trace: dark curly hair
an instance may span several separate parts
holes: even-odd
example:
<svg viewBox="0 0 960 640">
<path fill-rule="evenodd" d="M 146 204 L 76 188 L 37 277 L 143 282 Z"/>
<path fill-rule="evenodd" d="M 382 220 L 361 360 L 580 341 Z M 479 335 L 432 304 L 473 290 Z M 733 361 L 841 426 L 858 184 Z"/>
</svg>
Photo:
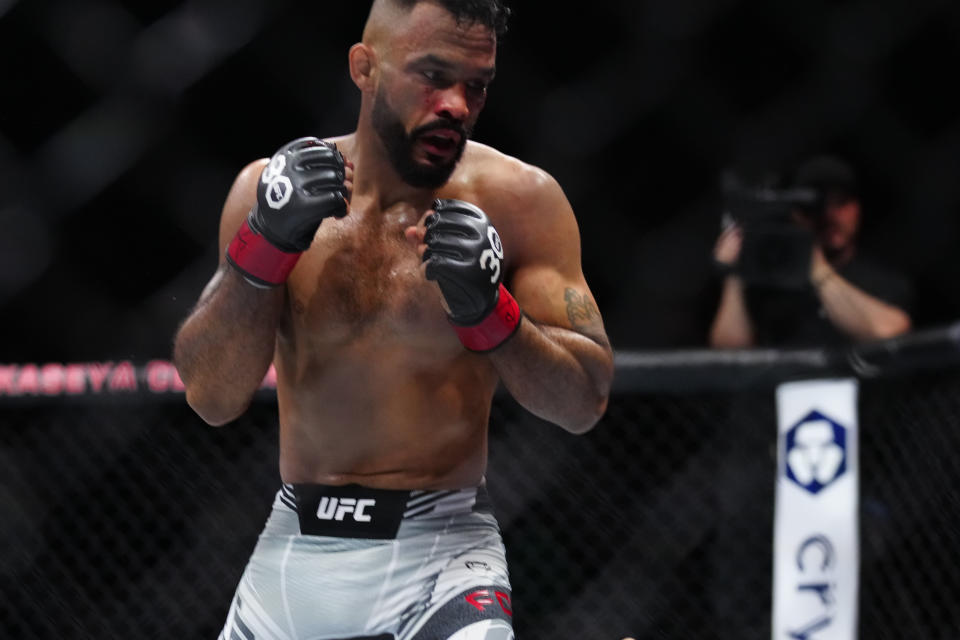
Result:
<svg viewBox="0 0 960 640">
<path fill-rule="evenodd" d="M 512 11 L 500 0 L 430 0 L 440 5 L 453 15 L 457 22 L 461 24 L 481 24 L 493 30 L 499 37 L 506 33 L 508 20 Z M 393 0 L 398 4 L 408 10 L 418 3 L 428 0 Z"/>
</svg>

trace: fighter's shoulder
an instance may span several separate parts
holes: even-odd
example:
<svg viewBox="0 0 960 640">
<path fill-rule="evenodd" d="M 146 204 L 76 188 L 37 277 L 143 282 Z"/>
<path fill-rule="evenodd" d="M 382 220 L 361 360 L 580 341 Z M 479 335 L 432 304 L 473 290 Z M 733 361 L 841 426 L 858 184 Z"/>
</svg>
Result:
<svg viewBox="0 0 960 640">
<path fill-rule="evenodd" d="M 263 170 L 269 161 L 269 158 L 260 158 L 245 165 L 236 175 L 225 200 L 221 216 L 229 226 L 238 226 L 241 219 L 256 201 L 256 185 Z"/>
<path fill-rule="evenodd" d="M 256 183 L 265 166 L 269 163 L 269 158 L 263 157 L 252 161 L 245 165 L 239 172 L 235 180 L 235 185 L 250 185 Z"/>
<path fill-rule="evenodd" d="M 512 198 L 539 198 L 560 192 L 560 187 L 556 180 L 546 170 L 484 144 L 472 141 L 468 145 L 467 151 L 471 166 L 470 176 L 477 187 L 486 192 L 500 192 L 509 193 Z"/>
<path fill-rule="evenodd" d="M 477 144 L 469 150 L 474 159 L 474 177 L 467 199 L 477 203 L 490 216 L 511 256 L 514 266 L 529 261 L 550 260 L 550 248 L 562 246 L 576 241 L 579 232 L 572 208 L 558 182 L 546 170 L 503 153 L 490 147 Z"/>
</svg>

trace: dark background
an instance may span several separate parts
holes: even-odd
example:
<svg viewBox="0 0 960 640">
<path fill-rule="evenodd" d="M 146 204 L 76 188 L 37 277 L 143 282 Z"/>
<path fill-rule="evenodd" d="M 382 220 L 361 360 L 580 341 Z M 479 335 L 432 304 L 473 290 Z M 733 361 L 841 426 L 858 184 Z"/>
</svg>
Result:
<svg viewBox="0 0 960 640">
<path fill-rule="evenodd" d="M 564 187 L 581 223 L 585 271 L 618 348 L 702 347 L 719 291 L 709 259 L 719 226 L 718 176 L 725 166 L 744 165 L 781 169 L 814 152 L 840 152 L 858 167 L 865 190 L 865 246 L 914 278 L 917 287 L 916 326 L 938 325 L 960 317 L 960 256 L 960 98 L 954 87 L 960 55 L 960 5 L 953 0 L 757 1 L 598 0 L 590 3 L 515 0 L 511 31 L 501 43 L 498 74 L 474 137 L 551 172 Z M 146 1 L 94 0 L 0 0 L 0 361 L 16 362 L 168 357 L 172 335 L 215 268 L 218 212 L 237 170 L 296 136 L 334 136 L 353 130 L 359 97 L 346 72 L 346 50 L 360 35 L 368 2 L 249 0 Z"/>
<path fill-rule="evenodd" d="M 586 272 L 619 349 L 702 347 L 719 291 L 709 258 L 719 227 L 718 176 L 729 165 L 781 169 L 813 152 L 841 152 L 859 168 L 865 188 L 865 245 L 916 280 L 918 327 L 960 320 L 960 180 L 960 99 L 955 88 L 960 51 L 960 4 L 953 0 L 828 2 L 815 0 L 598 0 L 587 4 L 515 0 L 512 30 L 502 44 L 498 75 L 475 137 L 552 172 L 579 213 Z M 214 270 L 219 209 L 237 170 L 295 137 L 352 131 L 359 98 L 346 71 L 346 49 L 360 36 L 367 1 L 201 0 L 194 1 L 0 0 L 0 363 L 164 358 L 177 326 Z M 769 637 L 774 452 L 773 397 L 758 387 L 775 382 L 764 365 L 741 372 L 753 390 L 731 393 L 727 375 L 708 393 L 692 384 L 698 368 L 664 377 L 654 364 L 644 382 L 616 394 L 599 428 L 576 439 L 498 397 L 491 426 L 491 487 L 509 553 L 520 637 L 664 639 Z M 5 407 L 0 420 L 0 629 L 17 638 L 210 638 L 217 632 L 277 484 L 275 406 L 259 401 L 229 430 L 206 429 L 177 395 L 174 399 L 24 403 Z M 954 373 L 863 381 L 860 635 L 875 638 L 955 638 L 960 619 L 960 576 L 949 559 L 958 546 L 957 379 Z"/>
</svg>

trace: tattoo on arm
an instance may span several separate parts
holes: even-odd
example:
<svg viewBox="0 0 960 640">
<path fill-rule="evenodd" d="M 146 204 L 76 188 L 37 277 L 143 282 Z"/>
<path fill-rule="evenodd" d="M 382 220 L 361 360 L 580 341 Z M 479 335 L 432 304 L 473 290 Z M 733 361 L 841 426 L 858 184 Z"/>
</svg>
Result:
<svg viewBox="0 0 960 640">
<path fill-rule="evenodd" d="M 585 294 L 580 293 L 572 288 L 567 288 L 564 293 L 564 297 L 567 304 L 567 315 L 573 329 L 581 333 L 585 333 L 599 329 L 601 325 L 600 313 L 595 303 Z"/>
</svg>

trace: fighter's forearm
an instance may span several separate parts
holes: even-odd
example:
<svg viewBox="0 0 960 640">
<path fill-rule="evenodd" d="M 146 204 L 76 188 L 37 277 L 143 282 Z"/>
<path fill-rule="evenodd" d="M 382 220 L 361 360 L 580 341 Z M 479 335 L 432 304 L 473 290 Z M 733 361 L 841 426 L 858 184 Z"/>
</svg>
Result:
<svg viewBox="0 0 960 640">
<path fill-rule="evenodd" d="M 570 330 L 538 325 L 526 318 L 514 336 L 490 355 L 506 388 L 518 402 L 533 414 L 550 421 L 573 433 L 584 433 L 594 426 L 606 410 L 613 374 L 613 360 L 611 348 L 605 338 L 594 339 Z"/>
<path fill-rule="evenodd" d="M 203 294 L 197 306 L 180 328 L 174 341 L 174 362 L 185 384 L 187 402 L 206 422 L 218 426 L 235 419 L 245 410 L 268 370 L 274 354 L 276 328 L 283 299 L 283 288 L 259 289 L 252 286 L 232 267 L 222 266 Z"/>
</svg>

